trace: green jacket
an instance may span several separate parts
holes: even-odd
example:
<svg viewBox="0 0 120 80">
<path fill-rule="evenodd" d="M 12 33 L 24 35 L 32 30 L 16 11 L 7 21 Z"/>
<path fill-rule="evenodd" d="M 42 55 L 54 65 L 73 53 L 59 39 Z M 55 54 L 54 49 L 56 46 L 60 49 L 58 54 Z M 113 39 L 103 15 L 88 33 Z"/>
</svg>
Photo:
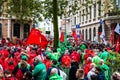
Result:
<svg viewBox="0 0 120 80">
<path fill-rule="evenodd" d="M 105 64 L 101 65 L 100 67 L 105 76 L 105 80 L 110 80 L 111 76 L 111 73 L 109 67 Z"/>
<path fill-rule="evenodd" d="M 99 63 L 101 59 L 99 58 L 101 57 L 95 56 L 92 58 L 92 62 L 96 64 L 98 67 L 99 65 Z"/>
<path fill-rule="evenodd" d="M 100 58 L 104 60 L 105 63 L 107 59 L 109 55 L 110 54 L 106 51 L 104 51 L 100 56 Z"/>
<path fill-rule="evenodd" d="M 34 68 L 34 69 L 32 73 L 33 77 L 34 75 L 35 80 L 45 80 L 46 76 L 46 66 L 41 62 L 39 62 Z"/>
<path fill-rule="evenodd" d="M 49 76 L 49 80 L 63 80 L 62 77 L 57 74 L 52 74 Z"/>
</svg>

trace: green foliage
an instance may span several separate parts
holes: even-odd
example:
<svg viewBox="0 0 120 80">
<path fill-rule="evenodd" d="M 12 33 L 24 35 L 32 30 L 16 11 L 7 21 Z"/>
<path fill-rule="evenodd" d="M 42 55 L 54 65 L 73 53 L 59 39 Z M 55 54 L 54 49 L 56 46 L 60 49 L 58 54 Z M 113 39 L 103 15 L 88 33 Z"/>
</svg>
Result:
<svg viewBox="0 0 120 80">
<path fill-rule="evenodd" d="M 3 10 L 3 4 L 4 0 L 0 0 L 0 16 L 2 14 Z"/>
<path fill-rule="evenodd" d="M 109 54 L 110 54 L 108 58 L 106 63 L 104 64 L 107 64 L 110 68 L 112 72 L 118 71 L 119 68 L 120 70 L 120 54 L 115 52 L 110 51 Z"/>
<path fill-rule="evenodd" d="M 9 0 L 7 1 L 8 3 L 8 8 L 7 13 L 12 16 L 15 16 L 17 19 L 22 20 L 30 20 L 31 18 L 35 18 L 33 19 L 38 18 L 40 21 L 41 19 L 41 14 L 40 16 L 41 9 L 39 8 L 42 8 L 40 4 L 42 3 L 38 0 Z"/>
</svg>

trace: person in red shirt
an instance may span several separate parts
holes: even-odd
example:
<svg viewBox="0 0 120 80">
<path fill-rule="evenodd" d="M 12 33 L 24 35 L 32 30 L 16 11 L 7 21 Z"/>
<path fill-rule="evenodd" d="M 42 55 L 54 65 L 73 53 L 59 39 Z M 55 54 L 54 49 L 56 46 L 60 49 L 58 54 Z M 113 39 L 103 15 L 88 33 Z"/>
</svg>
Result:
<svg viewBox="0 0 120 80">
<path fill-rule="evenodd" d="M 86 61 L 86 63 L 84 67 L 84 73 L 86 77 L 87 75 L 90 70 L 90 66 L 92 62 L 92 58 L 90 57 L 88 57 Z"/>
<path fill-rule="evenodd" d="M 12 72 L 13 71 L 15 66 L 15 62 L 12 56 L 10 54 L 9 57 L 7 57 L 4 61 L 4 70 L 9 70 L 11 74 Z"/>
<path fill-rule="evenodd" d="M 68 53 L 66 53 L 62 56 L 61 60 L 62 66 L 64 68 L 70 68 L 71 63 L 71 59 Z"/>
<path fill-rule="evenodd" d="M 76 58 L 77 62 L 80 62 L 80 56 L 75 49 L 74 49 L 71 55 L 70 54 L 71 59 L 74 55 Z"/>
<path fill-rule="evenodd" d="M 9 70 L 5 70 L 4 72 L 4 76 L 2 80 L 17 80 L 14 76 L 13 77 Z"/>
</svg>

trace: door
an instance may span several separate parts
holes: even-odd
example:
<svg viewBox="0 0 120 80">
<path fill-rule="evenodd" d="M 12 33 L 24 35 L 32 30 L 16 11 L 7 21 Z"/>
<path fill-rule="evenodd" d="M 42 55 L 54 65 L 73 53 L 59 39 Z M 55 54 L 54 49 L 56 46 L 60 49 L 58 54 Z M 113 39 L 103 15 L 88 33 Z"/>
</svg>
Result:
<svg viewBox="0 0 120 80">
<path fill-rule="evenodd" d="M 28 24 L 24 24 L 24 39 L 28 37 L 30 30 L 30 25 Z"/>
<path fill-rule="evenodd" d="M 13 32 L 13 36 L 17 36 L 15 37 L 20 38 L 20 24 L 16 23 L 14 25 Z"/>
</svg>

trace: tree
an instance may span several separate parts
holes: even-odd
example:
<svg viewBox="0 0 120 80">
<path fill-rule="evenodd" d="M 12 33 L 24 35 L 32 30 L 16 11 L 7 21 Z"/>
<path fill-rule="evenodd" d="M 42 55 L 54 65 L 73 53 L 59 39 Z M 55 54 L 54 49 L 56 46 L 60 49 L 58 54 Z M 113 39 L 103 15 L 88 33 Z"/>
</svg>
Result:
<svg viewBox="0 0 120 80">
<path fill-rule="evenodd" d="M 58 16 L 62 17 L 66 16 L 64 17 L 68 17 L 72 12 L 73 14 L 76 13 L 77 9 L 78 11 L 79 5 L 77 2 L 77 0 L 70 1 L 64 0 L 45 0 L 43 1 L 42 2 L 43 9 L 42 13 L 45 19 L 47 18 L 48 19 L 52 21 L 54 26 L 54 47 L 58 47 L 59 34 L 58 29 Z M 71 4 L 67 3 L 69 2 L 73 2 Z M 66 10 L 70 8 L 71 8 L 71 10 Z"/>
<path fill-rule="evenodd" d="M 38 0 L 7 0 L 8 6 L 8 8 L 7 13 L 12 16 L 16 17 L 16 19 L 21 21 L 26 20 L 31 20 L 31 18 L 33 19 L 37 19 L 36 18 L 40 20 L 41 20 L 41 15 L 40 14 L 42 6 L 40 4 L 42 3 Z"/>
<path fill-rule="evenodd" d="M 57 16 L 58 18 L 57 14 L 58 15 L 57 11 L 58 9 L 58 5 L 57 0 L 53 0 L 53 21 L 54 25 L 53 23 L 54 27 L 54 44 L 55 42 L 54 47 L 58 47 L 58 41 L 59 37 L 58 30 L 58 20 Z M 55 44 L 56 44 L 56 45 L 55 46 Z"/>
<path fill-rule="evenodd" d="M 110 68 L 112 73 L 116 71 L 119 71 L 120 69 L 120 63 L 119 65 L 120 61 L 120 54 L 112 51 L 109 52 L 109 58 L 108 56 L 107 60 L 105 64 L 107 64 Z M 116 66 L 116 64 L 117 64 L 117 65 Z"/>
<path fill-rule="evenodd" d="M 0 0 L 0 16 L 2 14 L 3 10 L 3 4 L 4 0 Z"/>
</svg>

